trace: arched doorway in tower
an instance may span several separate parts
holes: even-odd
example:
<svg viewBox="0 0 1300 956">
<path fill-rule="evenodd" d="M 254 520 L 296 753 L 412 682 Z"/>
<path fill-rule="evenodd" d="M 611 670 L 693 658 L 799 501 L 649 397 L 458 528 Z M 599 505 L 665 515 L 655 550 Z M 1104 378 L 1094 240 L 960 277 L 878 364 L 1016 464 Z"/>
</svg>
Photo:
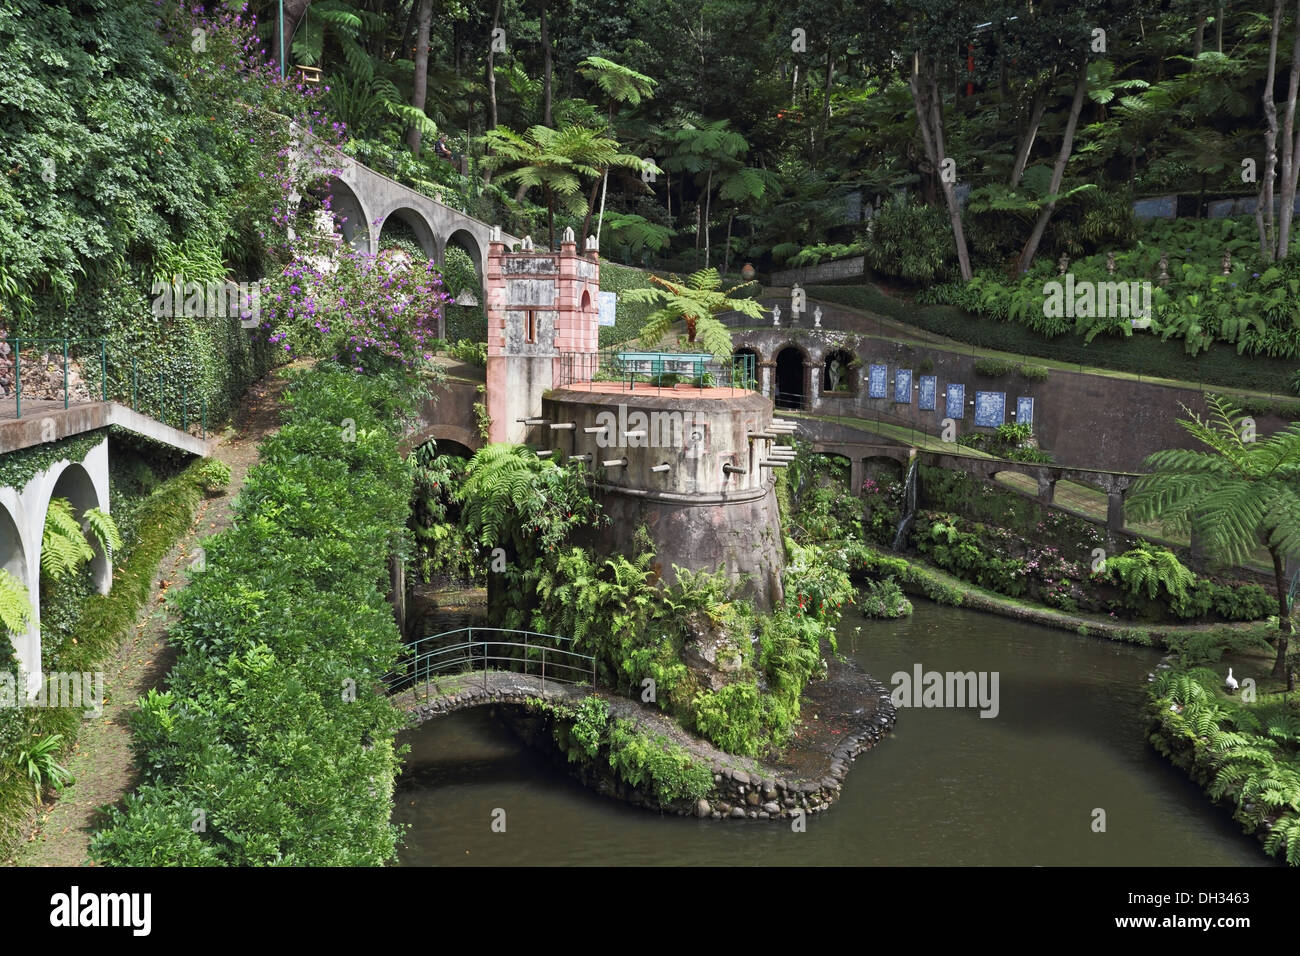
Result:
<svg viewBox="0 0 1300 956">
<path fill-rule="evenodd" d="M 804 356 L 800 350 L 792 346 L 787 346 L 776 354 L 775 381 L 776 389 L 774 398 L 776 407 L 794 409 L 803 407 L 806 403 Z"/>
</svg>

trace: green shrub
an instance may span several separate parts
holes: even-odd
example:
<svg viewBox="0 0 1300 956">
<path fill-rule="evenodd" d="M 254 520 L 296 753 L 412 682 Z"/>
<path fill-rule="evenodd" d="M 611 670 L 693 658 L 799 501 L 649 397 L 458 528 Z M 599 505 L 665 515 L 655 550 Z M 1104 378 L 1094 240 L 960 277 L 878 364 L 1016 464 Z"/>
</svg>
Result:
<svg viewBox="0 0 1300 956">
<path fill-rule="evenodd" d="M 636 787 L 648 786 L 663 806 L 680 801 L 695 801 L 706 796 L 712 788 L 712 774 L 709 766 L 697 760 L 685 749 L 658 735 L 652 736 L 639 730 L 627 719 L 615 719 L 609 729 L 609 763 L 624 781 Z"/>
<path fill-rule="evenodd" d="M 878 273 L 912 282 L 930 282 L 947 277 L 956 255 L 948 216 L 944 210 L 914 201 L 905 200 L 888 203 L 877 212 L 871 223 L 871 233 L 866 245 L 865 253 L 868 264 Z"/>
<path fill-rule="evenodd" d="M 1027 381 L 1038 382 L 1043 382 L 1049 380 L 1050 370 L 1044 366 L 1025 364 L 1021 364 L 1017 366 L 1018 374 Z"/>
<path fill-rule="evenodd" d="M 695 729 L 729 753 L 748 755 L 756 755 L 763 735 L 763 701 L 756 685 L 751 683 L 732 683 L 716 691 L 701 691 L 693 702 Z"/>
<path fill-rule="evenodd" d="M 913 606 L 905 596 L 893 577 L 888 577 L 883 580 L 868 582 L 860 596 L 859 605 L 863 615 L 870 617 L 891 619 L 910 615 L 913 611 Z"/>
<path fill-rule="evenodd" d="M 215 458 L 209 458 L 202 461 L 197 468 L 196 477 L 205 491 L 210 495 L 222 492 L 229 485 L 232 475 L 229 465 Z"/>
<path fill-rule="evenodd" d="M 122 808 L 114 808 L 92 842 L 93 859 L 116 864 L 336 865 L 385 863 L 394 857 L 397 833 L 390 821 L 392 786 L 399 762 L 394 737 L 402 717 L 375 687 L 397 661 L 401 642 L 386 595 L 389 554 L 404 551 L 411 478 L 397 451 L 398 412 L 412 403 L 410 384 L 392 375 L 369 378 L 326 365 L 296 376 L 285 398 L 289 407 L 283 427 L 265 443 L 239 497 L 233 527 L 205 541 L 206 563 L 176 599 L 178 620 L 169 637 L 179 654 L 166 693 L 143 701 L 136 725 L 144 781 Z M 349 416 L 357 423 L 356 441 L 342 442 L 338 423 Z M 205 810 L 206 829 L 194 833 L 195 809 Z"/>
<path fill-rule="evenodd" d="M 973 367 L 976 374 L 987 377 L 1002 377 L 1010 374 L 1017 369 L 1016 363 L 993 358 L 979 358 L 974 363 Z"/>
<path fill-rule="evenodd" d="M 1222 675 L 1197 663 L 1219 658 L 1202 645 L 1190 656 L 1158 674 L 1149 686 L 1147 710 L 1153 747 L 1201 784 L 1213 800 L 1226 802 L 1246 832 L 1258 834 L 1266 852 L 1283 858 L 1290 866 L 1300 866 L 1300 742 L 1300 717 L 1286 694 L 1260 694 L 1254 702 L 1221 694 Z M 1207 636 L 1198 634 L 1192 640 L 1203 642 Z"/>
<path fill-rule="evenodd" d="M 486 368 L 487 348 L 486 341 L 474 342 L 462 339 L 449 346 L 448 352 L 453 358 L 481 368 Z"/>
</svg>

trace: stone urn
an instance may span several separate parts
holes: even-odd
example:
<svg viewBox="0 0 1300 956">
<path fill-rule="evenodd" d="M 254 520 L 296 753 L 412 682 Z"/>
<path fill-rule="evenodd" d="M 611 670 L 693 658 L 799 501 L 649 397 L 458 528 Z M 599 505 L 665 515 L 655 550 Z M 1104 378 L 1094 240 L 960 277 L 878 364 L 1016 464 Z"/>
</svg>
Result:
<svg viewBox="0 0 1300 956">
<path fill-rule="evenodd" d="M 746 282 L 753 280 L 755 276 L 755 270 L 751 263 L 746 262 L 741 271 L 741 276 Z"/>
</svg>

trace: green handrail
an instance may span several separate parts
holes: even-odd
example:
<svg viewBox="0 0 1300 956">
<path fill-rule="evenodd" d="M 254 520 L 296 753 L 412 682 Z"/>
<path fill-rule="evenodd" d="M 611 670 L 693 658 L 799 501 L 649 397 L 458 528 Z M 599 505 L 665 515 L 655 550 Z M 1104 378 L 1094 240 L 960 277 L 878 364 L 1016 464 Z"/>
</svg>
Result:
<svg viewBox="0 0 1300 956">
<path fill-rule="evenodd" d="M 406 683 L 428 682 L 433 673 L 457 668 L 474 669 L 474 649 L 482 649 L 485 686 L 489 661 L 510 664 L 520 662 L 521 658 L 488 654 L 489 645 L 540 652 L 543 684 L 546 678 L 547 654 L 559 655 L 559 661 L 552 657 L 551 666 L 580 672 L 595 684 L 595 658 L 569 649 L 538 643 L 529 638 L 539 638 L 572 645 L 573 638 L 521 630 L 470 626 L 427 636 L 407 645 L 407 650 L 415 652 L 409 664 L 384 676 L 380 681 L 389 692 Z M 427 642 L 440 641 L 463 634 L 468 640 L 436 647 L 420 653 L 419 648 Z M 522 637 L 522 641 L 495 639 L 475 639 L 475 632 Z M 574 681 L 555 677 L 552 669 L 552 679 L 566 684 Z M 522 660 L 526 667 L 528 660 L 526 656 Z"/>
</svg>

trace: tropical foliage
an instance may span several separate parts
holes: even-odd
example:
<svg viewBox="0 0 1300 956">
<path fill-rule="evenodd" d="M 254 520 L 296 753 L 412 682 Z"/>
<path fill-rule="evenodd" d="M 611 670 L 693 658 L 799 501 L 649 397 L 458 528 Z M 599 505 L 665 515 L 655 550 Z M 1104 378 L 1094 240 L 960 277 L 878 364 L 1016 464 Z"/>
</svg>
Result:
<svg viewBox="0 0 1300 956">
<path fill-rule="evenodd" d="M 648 277 L 654 287 L 645 289 L 630 289 L 622 294 L 629 303 L 657 304 L 659 308 L 647 317 L 640 333 L 641 343 L 649 348 L 665 337 L 677 322 L 684 323 L 688 344 L 695 344 L 696 340 L 719 361 L 730 361 L 733 349 L 730 332 L 717 316 L 733 311 L 752 318 L 762 317 L 764 310 L 756 300 L 734 295 L 749 282 L 723 290 L 721 278 L 716 269 L 708 268 L 691 274 L 684 282 L 675 276 L 667 279 L 654 275 Z"/>
<path fill-rule="evenodd" d="M 375 686 L 397 660 L 401 641 L 386 596 L 389 554 L 404 554 L 411 479 L 397 452 L 398 414 L 411 399 L 411 385 L 390 375 L 372 377 L 326 366 L 299 376 L 290 388 L 285 424 L 265 443 L 238 499 L 234 526 L 205 542 L 206 560 L 176 601 L 179 620 L 169 637 L 179 654 L 166 691 L 143 698 L 135 728 L 144 781 L 120 808 L 114 808 L 91 844 L 95 860 L 116 864 L 265 865 L 376 865 L 392 859 L 397 835 L 390 821 L 392 788 L 399 761 L 394 736 L 401 718 Z M 347 417 L 356 420 L 356 441 L 344 441 L 338 423 Z"/>
<path fill-rule="evenodd" d="M 1126 502 L 1126 512 L 1137 521 L 1159 520 L 1168 530 L 1191 535 L 1214 557 L 1238 565 L 1256 548 L 1263 546 L 1272 558 L 1278 610 L 1277 654 L 1272 676 L 1282 678 L 1288 674 L 1287 656 L 1292 629 L 1285 567 L 1288 556 L 1300 554 L 1300 423 L 1294 423 L 1271 435 L 1257 436 L 1251 421 L 1228 399 L 1208 395 L 1209 417 L 1205 420 L 1184 407 L 1189 417 L 1178 423 L 1207 450 L 1168 449 L 1151 454 L 1144 464 L 1153 472 L 1136 480 Z"/>
<path fill-rule="evenodd" d="M 1300 712 L 1290 698 L 1281 694 L 1260 694 L 1252 700 L 1222 694 L 1223 677 L 1204 666 L 1180 666 L 1158 672 L 1150 689 L 1151 740 L 1154 746 L 1204 785 L 1212 798 L 1229 804 L 1246 832 L 1258 834 L 1267 852 L 1282 857 L 1292 866 L 1300 866 Z"/>
</svg>

